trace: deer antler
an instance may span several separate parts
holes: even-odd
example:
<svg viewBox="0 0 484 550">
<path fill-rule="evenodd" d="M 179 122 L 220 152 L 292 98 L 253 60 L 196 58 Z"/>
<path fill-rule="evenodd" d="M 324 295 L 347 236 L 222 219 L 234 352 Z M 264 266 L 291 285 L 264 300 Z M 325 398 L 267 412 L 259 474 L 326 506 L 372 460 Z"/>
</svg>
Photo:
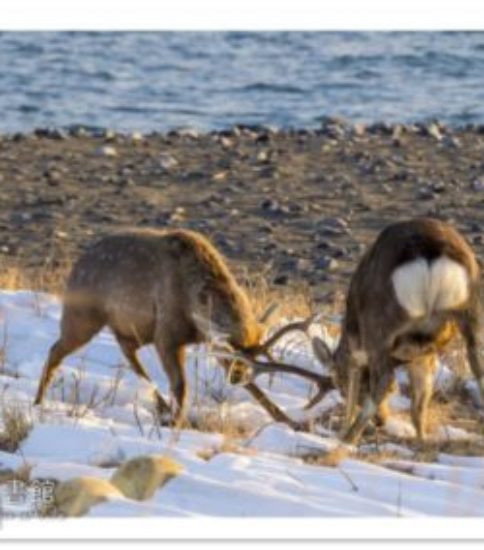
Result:
<svg viewBox="0 0 484 550">
<path fill-rule="evenodd" d="M 271 353 L 271 349 L 282 336 L 294 331 L 306 333 L 313 322 L 318 319 L 321 315 L 312 315 L 304 320 L 290 323 L 283 326 L 263 343 L 238 352 L 223 345 L 217 355 L 226 371 L 231 375 L 231 367 L 228 360 L 241 362 L 247 365 L 247 373 L 237 380 L 259 403 L 276 421 L 283 422 L 295 428 L 306 426 L 292 420 L 274 403 L 267 396 L 254 382 L 257 377 L 263 374 L 279 372 L 302 377 L 317 385 L 318 389 L 316 395 L 312 397 L 305 406 L 304 410 L 310 409 L 320 401 L 327 391 L 334 388 L 332 377 L 322 375 L 301 367 L 283 363 L 273 360 Z M 268 358 L 267 362 L 257 360 L 258 354 Z"/>
<path fill-rule="evenodd" d="M 299 331 L 305 333 L 306 333 L 311 325 L 320 318 L 320 314 L 314 314 L 303 320 L 286 324 L 279 329 L 264 342 L 247 350 L 249 352 L 253 355 L 264 354 L 268 353 L 273 346 L 285 335 L 291 332 Z"/>
<path fill-rule="evenodd" d="M 262 374 L 279 372 L 283 373 L 296 375 L 309 380 L 318 386 L 317 394 L 311 398 L 309 402 L 305 405 L 304 409 L 307 410 L 311 408 L 321 400 L 327 391 L 333 389 L 334 385 L 331 377 L 321 375 L 309 370 L 294 365 L 290 365 L 273 361 L 267 362 L 262 362 L 249 359 L 250 367 L 252 371 L 250 378 L 251 381 L 255 380 L 258 376 Z"/>
</svg>

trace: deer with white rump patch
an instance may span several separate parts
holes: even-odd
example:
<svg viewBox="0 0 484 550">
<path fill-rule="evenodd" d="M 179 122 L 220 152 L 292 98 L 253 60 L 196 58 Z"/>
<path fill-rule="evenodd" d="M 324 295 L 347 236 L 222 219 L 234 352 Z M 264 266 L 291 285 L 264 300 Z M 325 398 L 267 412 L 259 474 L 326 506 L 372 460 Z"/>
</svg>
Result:
<svg viewBox="0 0 484 550">
<path fill-rule="evenodd" d="M 385 418 L 387 414 L 386 401 L 394 384 L 394 368 L 405 363 L 408 367 L 411 390 L 411 415 L 419 439 L 424 440 L 426 429 L 426 412 L 432 393 L 437 354 L 459 331 L 465 342 L 469 364 L 484 397 L 484 365 L 479 351 L 481 314 L 480 287 L 480 268 L 470 245 L 451 225 L 435 219 L 423 218 L 393 224 L 384 229 L 362 258 L 353 275 L 347 296 L 345 313 L 340 341 L 333 353 L 321 339 L 313 339 L 314 349 L 320 360 L 333 366 L 336 384 L 346 396 L 346 427 L 342 439 L 352 444 L 359 439 L 369 421 L 376 415 Z M 356 407 L 359 401 L 363 406 L 356 417 Z"/>
<path fill-rule="evenodd" d="M 154 344 L 168 378 L 174 401 L 174 425 L 178 427 L 183 423 L 187 404 L 187 388 L 184 359 L 186 345 L 215 339 L 222 341 L 227 358 L 221 363 L 228 371 L 235 361 L 239 379 L 250 393 L 275 419 L 297 427 L 295 423 L 260 390 L 253 380 L 259 374 L 278 371 L 303 377 L 318 385 L 320 395 L 328 385 L 328 379 L 296 366 L 277 363 L 270 357 L 270 349 L 282 335 L 292 330 L 306 330 L 309 321 L 286 325 L 263 343 L 263 324 L 255 318 L 246 294 L 237 283 L 222 257 L 206 238 L 192 231 L 143 229 L 128 231 L 105 237 L 88 249 L 75 264 L 68 280 L 63 309 L 60 339 L 52 346 L 41 377 L 35 403 L 41 403 L 56 370 L 66 356 L 85 344 L 107 325 L 112 330 L 123 353 L 134 372 L 152 384 L 150 377 L 137 356 L 137 349 L 146 344 Z M 153 388 L 159 411 L 164 415 L 172 410 L 158 390 Z M 257 356 L 265 356 L 266 361 L 259 361 Z M 235 373 L 230 380 L 238 378 Z"/>
</svg>

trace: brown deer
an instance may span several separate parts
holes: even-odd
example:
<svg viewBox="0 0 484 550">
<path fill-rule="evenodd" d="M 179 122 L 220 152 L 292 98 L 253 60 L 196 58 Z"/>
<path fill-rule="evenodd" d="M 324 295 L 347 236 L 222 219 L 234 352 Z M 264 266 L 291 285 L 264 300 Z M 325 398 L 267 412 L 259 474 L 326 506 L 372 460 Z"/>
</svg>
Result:
<svg viewBox="0 0 484 550">
<path fill-rule="evenodd" d="M 408 366 L 412 399 L 411 415 L 419 439 L 424 440 L 426 429 L 426 412 L 432 393 L 437 354 L 460 331 L 466 346 L 468 361 L 484 397 L 484 365 L 479 352 L 479 333 L 481 318 L 480 283 L 480 268 L 470 245 L 451 225 L 435 219 L 423 218 L 393 224 L 384 229 L 360 261 L 350 283 L 340 341 L 333 353 L 321 339 L 313 339 L 314 350 L 319 359 L 333 366 L 336 384 L 346 397 L 347 407 L 344 440 L 350 443 L 356 442 L 375 413 L 383 422 L 388 413 L 386 401 L 394 384 L 394 368 L 402 363 Z M 354 418 L 358 400 L 362 406 L 359 414 Z"/>
<path fill-rule="evenodd" d="M 191 231 L 143 229 L 126 231 L 103 238 L 87 250 L 75 264 L 68 279 L 63 308 L 60 337 L 51 349 L 40 380 L 35 404 L 41 403 L 56 370 L 66 356 L 85 344 L 106 325 L 111 329 L 133 371 L 152 384 L 151 378 L 137 357 L 137 349 L 146 344 L 154 344 L 170 383 L 171 392 L 175 399 L 174 425 L 178 427 L 183 423 L 187 401 L 187 387 L 184 363 L 185 346 L 213 339 L 224 340 L 230 347 L 240 374 L 231 374 L 231 381 L 242 381 L 249 392 L 275 419 L 297 427 L 295 423 L 265 395 L 253 381 L 260 373 L 281 371 L 305 377 L 319 386 L 319 393 L 323 392 L 329 380 L 302 368 L 277 363 L 271 360 L 270 349 L 282 335 L 292 330 L 306 330 L 310 320 L 285 326 L 266 341 L 262 342 L 263 326 L 255 317 L 246 294 L 237 283 L 222 257 L 208 240 L 199 234 Z M 153 386 L 158 409 L 162 415 L 170 414 L 170 408 L 158 390 Z M 231 360 L 226 359 L 221 362 L 226 369 L 230 369 Z M 260 354 L 270 360 L 263 362 L 256 360 Z"/>
</svg>

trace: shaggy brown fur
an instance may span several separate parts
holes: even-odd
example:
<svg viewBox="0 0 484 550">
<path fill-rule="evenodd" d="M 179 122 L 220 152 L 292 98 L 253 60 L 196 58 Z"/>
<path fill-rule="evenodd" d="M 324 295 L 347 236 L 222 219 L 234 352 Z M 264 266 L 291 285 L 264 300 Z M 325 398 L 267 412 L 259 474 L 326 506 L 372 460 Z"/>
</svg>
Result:
<svg viewBox="0 0 484 550">
<path fill-rule="evenodd" d="M 144 229 L 124 232 L 105 237 L 88 249 L 75 264 L 68 280 L 65 294 L 60 338 L 52 347 L 40 381 L 35 403 L 41 403 L 54 373 L 66 356 L 87 342 L 106 325 L 111 329 L 130 365 L 137 374 L 151 383 L 149 375 L 139 361 L 136 352 L 142 345 L 154 343 L 170 383 L 171 390 L 176 400 L 175 425 L 183 420 L 187 398 L 187 387 L 184 369 L 185 345 L 204 341 L 218 333 L 225 335 L 235 349 L 247 349 L 260 343 L 262 328 L 253 315 L 248 298 L 231 273 L 222 257 L 205 237 L 199 234 L 183 230 L 164 230 Z M 156 395 L 160 410 L 166 412 L 170 409 L 157 390 Z M 260 394 L 249 383 L 248 388 L 259 400 Z"/>
</svg>

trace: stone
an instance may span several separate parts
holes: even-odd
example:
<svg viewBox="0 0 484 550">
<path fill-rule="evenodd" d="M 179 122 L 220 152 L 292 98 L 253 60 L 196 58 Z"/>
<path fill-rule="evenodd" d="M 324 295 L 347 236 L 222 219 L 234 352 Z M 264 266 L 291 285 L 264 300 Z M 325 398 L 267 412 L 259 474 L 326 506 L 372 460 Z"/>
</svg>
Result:
<svg viewBox="0 0 484 550">
<path fill-rule="evenodd" d="M 334 258 L 330 256 L 324 256 L 324 257 L 318 260 L 315 267 L 318 269 L 324 269 L 328 271 L 333 271 L 337 270 L 339 266 L 339 262 Z"/>
<path fill-rule="evenodd" d="M 365 135 L 366 131 L 366 125 L 362 123 L 354 123 L 352 128 L 354 136 L 361 137 Z"/>
<path fill-rule="evenodd" d="M 442 141 L 443 145 L 449 148 L 458 149 L 462 148 L 462 143 L 460 139 L 454 136 L 450 136 L 446 135 L 443 139 Z"/>
<path fill-rule="evenodd" d="M 289 281 L 289 276 L 286 274 L 279 274 L 281 275 L 277 275 L 273 280 L 273 284 L 280 286 L 287 285 Z"/>
<path fill-rule="evenodd" d="M 438 124 L 436 123 L 431 123 L 426 126 L 425 127 L 425 131 L 426 135 L 432 137 L 438 141 L 442 141 L 443 137 Z"/>
<path fill-rule="evenodd" d="M 171 155 L 166 153 L 162 153 L 160 156 L 159 163 L 161 167 L 165 170 L 170 170 L 174 168 L 179 164 L 175 157 Z"/>
<path fill-rule="evenodd" d="M 482 177 L 477 178 L 472 182 L 471 186 L 473 190 L 478 192 L 483 191 L 484 191 L 484 176 L 480 176 Z"/>
<path fill-rule="evenodd" d="M 445 192 L 446 188 L 446 186 L 444 182 L 440 181 L 432 184 L 431 187 L 432 191 L 439 194 Z"/>
<path fill-rule="evenodd" d="M 117 157 L 118 153 L 116 149 L 112 146 L 106 145 L 100 147 L 95 150 L 95 156 L 113 157 Z"/>
<path fill-rule="evenodd" d="M 134 458 L 121 465 L 114 474 L 111 479 L 111 483 L 126 497 L 137 500 L 145 500 L 152 497 L 156 490 L 173 478 L 181 474 L 183 470 L 182 466 L 169 457 L 162 455 L 148 455 Z"/>
</svg>

